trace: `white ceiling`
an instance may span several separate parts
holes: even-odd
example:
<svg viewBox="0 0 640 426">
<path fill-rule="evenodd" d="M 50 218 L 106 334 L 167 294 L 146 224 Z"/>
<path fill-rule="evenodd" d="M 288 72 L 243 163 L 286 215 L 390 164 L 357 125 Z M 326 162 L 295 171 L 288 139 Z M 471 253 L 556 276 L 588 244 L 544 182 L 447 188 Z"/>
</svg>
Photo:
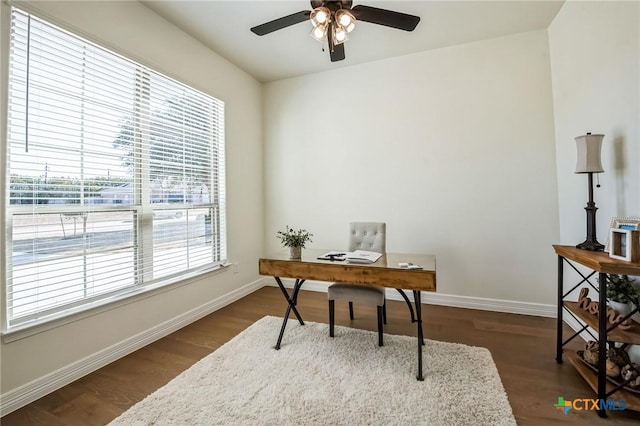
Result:
<svg viewBox="0 0 640 426">
<path fill-rule="evenodd" d="M 144 4 L 262 82 L 270 81 L 328 70 L 458 44 L 523 32 L 547 28 L 565 1 L 555 0 L 521 1 L 401 1 L 354 0 L 353 5 L 361 4 L 421 16 L 421 21 L 412 33 L 365 22 L 358 23 L 345 46 L 346 60 L 332 63 L 327 51 L 323 52 L 321 44 L 309 36 L 312 24 L 304 22 L 260 37 L 249 31 L 251 27 L 303 10 L 311 10 L 310 2 L 306 0 L 277 1 L 273 0 L 197 1 L 172 0 L 155 1 L 145 0 Z"/>
</svg>

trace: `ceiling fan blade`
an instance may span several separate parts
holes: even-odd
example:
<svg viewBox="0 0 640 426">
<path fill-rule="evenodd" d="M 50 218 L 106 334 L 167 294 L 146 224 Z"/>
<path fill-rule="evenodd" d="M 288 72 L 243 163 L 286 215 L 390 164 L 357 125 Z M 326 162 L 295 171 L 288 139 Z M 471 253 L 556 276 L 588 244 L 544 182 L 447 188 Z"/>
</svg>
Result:
<svg viewBox="0 0 640 426">
<path fill-rule="evenodd" d="M 333 50 L 330 50 L 330 56 L 331 62 L 335 62 L 339 61 L 344 60 L 346 56 L 345 55 L 344 43 L 341 43 L 341 44 L 334 46 Z"/>
<path fill-rule="evenodd" d="M 357 21 L 363 21 L 386 26 L 407 31 L 413 31 L 416 27 L 420 20 L 420 17 L 393 11 L 368 6 L 358 5 L 351 9 L 351 10 Z"/>
<path fill-rule="evenodd" d="M 301 12 L 294 13 L 257 26 L 250 29 L 252 32 L 260 36 L 262 36 L 270 33 L 287 27 L 299 23 L 309 20 L 310 15 L 311 11 L 299 11 Z"/>
</svg>

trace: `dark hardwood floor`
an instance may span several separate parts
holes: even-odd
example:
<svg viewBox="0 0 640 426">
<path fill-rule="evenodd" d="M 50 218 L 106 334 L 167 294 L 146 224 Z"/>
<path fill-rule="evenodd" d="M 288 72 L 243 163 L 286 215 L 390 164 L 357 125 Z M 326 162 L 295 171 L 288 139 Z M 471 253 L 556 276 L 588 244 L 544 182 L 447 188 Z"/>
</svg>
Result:
<svg viewBox="0 0 640 426">
<path fill-rule="evenodd" d="M 254 322 L 266 315 L 282 316 L 287 304 L 277 287 L 266 287 L 198 321 L 0 419 L 2 426 L 25 425 L 104 425 L 232 338 Z M 553 408 L 560 395 L 566 399 L 595 398 L 594 394 L 585 382 L 568 362 L 560 365 L 555 362 L 555 319 L 428 305 L 424 305 L 423 312 L 425 336 L 430 339 L 486 347 L 491 351 L 519 425 L 640 425 L 640 413 L 628 411 L 610 413 L 608 420 L 599 418 L 595 412 L 572 410 L 566 415 Z M 302 290 L 299 297 L 298 309 L 305 320 L 328 323 L 326 294 Z M 356 320 L 350 323 L 346 304 L 336 304 L 336 324 L 372 330 L 376 329 L 376 307 L 355 306 Z M 408 321 L 409 315 L 404 302 L 388 301 L 388 324 L 384 332 L 391 334 L 415 335 L 415 327 Z M 274 345 L 279 330 L 274 330 Z M 428 364 L 424 372 L 428 375 Z M 574 349 L 580 346 L 575 342 Z"/>
</svg>

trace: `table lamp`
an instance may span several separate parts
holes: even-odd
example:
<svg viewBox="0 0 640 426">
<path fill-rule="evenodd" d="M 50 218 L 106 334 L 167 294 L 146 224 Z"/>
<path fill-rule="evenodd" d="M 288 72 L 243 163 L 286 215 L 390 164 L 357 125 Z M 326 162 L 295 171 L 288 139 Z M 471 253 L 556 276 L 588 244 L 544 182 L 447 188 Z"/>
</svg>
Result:
<svg viewBox="0 0 640 426">
<path fill-rule="evenodd" d="M 596 214 L 597 208 L 593 199 L 593 173 L 600 173 L 604 171 L 601 162 L 601 148 L 604 135 L 587 133 L 586 135 L 579 136 L 575 138 L 577 146 L 577 163 L 575 173 L 588 173 L 588 186 L 589 200 L 585 208 L 586 214 L 587 237 L 583 243 L 577 245 L 576 248 L 592 251 L 603 251 L 605 246 L 597 241 L 596 232 Z"/>
</svg>

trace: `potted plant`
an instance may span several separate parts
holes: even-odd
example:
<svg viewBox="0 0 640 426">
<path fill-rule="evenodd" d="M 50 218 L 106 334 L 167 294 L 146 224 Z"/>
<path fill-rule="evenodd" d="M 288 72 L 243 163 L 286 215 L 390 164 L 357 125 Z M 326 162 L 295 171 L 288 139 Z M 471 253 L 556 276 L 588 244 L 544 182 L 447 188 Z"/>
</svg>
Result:
<svg viewBox="0 0 640 426">
<path fill-rule="evenodd" d="M 295 230 L 287 225 L 284 231 L 278 231 L 277 236 L 281 241 L 284 247 L 290 247 L 290 259 L 300 259 L 302 248 L 305 248 L 306 242 L 312 242 L 311 237 L 314 235 L 303 229 Z"/>
<path fill-rule="evenodd" d="M 621 315 L 626 315 L 634 309 L 633 305 L 640 306 L 640 288 L 635 284 L 635 280 L 625 275 L 608 274 L 607 277 L 606 293 L 609 301 L 609 305 Z"/>
</svg>

